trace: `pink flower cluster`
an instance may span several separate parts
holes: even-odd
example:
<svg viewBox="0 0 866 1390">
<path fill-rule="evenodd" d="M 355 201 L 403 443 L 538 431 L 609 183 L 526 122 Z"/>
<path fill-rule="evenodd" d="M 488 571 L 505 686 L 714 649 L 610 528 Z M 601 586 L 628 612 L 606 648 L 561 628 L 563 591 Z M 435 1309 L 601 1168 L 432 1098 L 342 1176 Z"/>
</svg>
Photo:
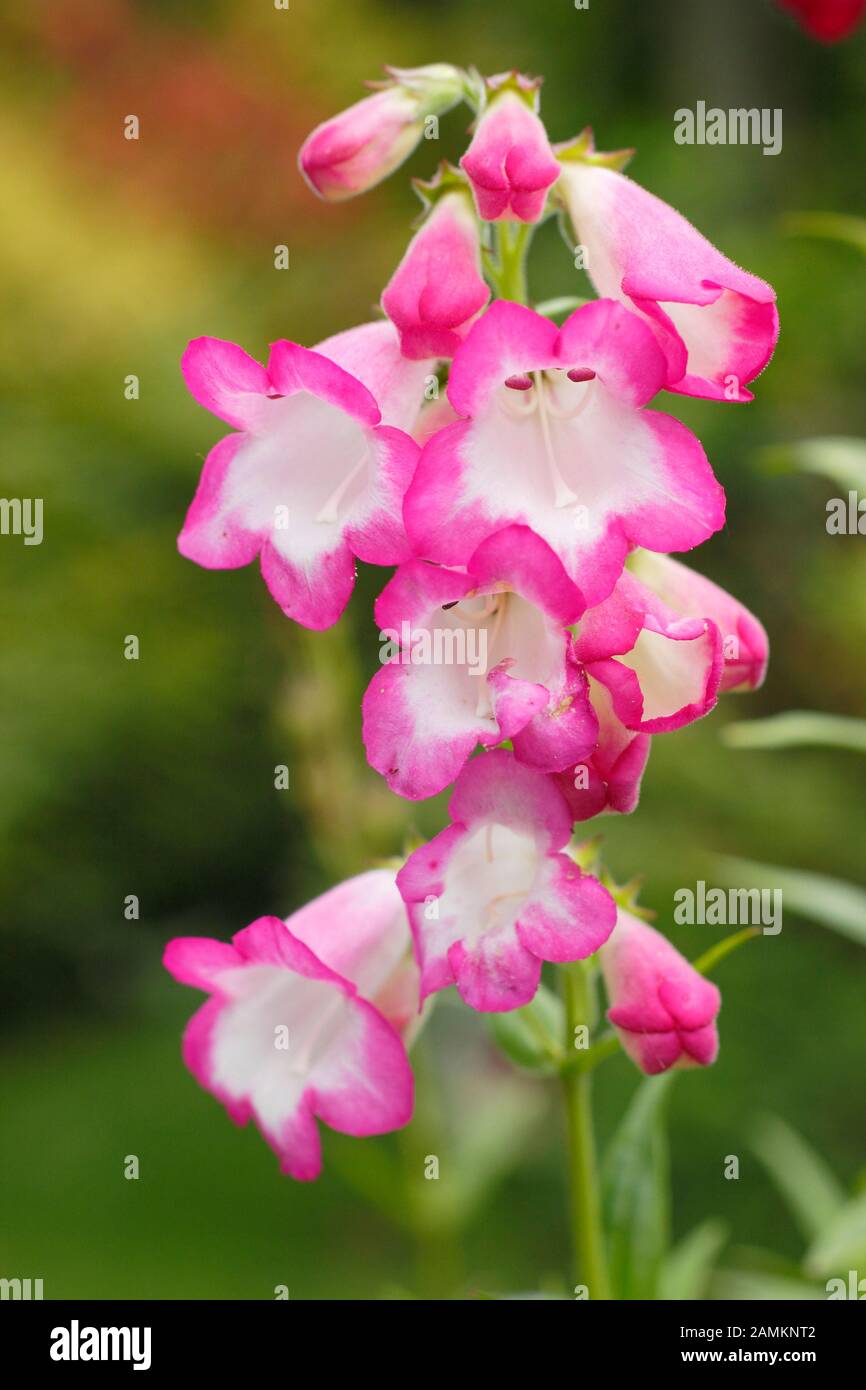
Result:
<svg viewBox="0 0 866 1390">
<path fill-rule="evenodd" d="M 652 739 L 707 715 L 721 692 L 761 684 L 768 642 L 761 624 L 732 597 L 670 556 L 705 542 L 725 524 L 725 495 L 694 433 L 653 404 L 660 391 L 741 403 L 773 352 L 779 325 L 772 287 L 729 261 L 677 212 L 621 173 L 622 157 L 597 153 L 589 133 L 552 146 L 539 114 L 539 83 L 512 72 L 486 80 L 440 64 L 390 74 L 374 94 L 312 132 L 299 156 L 305 178 L 324 199 L 352 197 L 388 176 L 422 139 L 426 122 L 463 98 L 477 107 L 466 154 L 422 188 L 426 216 L 382 295 L 383 317 L 309 348 L 281 339 L 263 366 L 235 344 L 199 337 L 186 349 L 182 371 L 194 399 L 233 428 L 210 452 L 178 543 L 183 554 L 208 568 L 238 568 L 258 558 L 267 588 L 286 615 L 312 630 L 338 621 L 352 592 L 357 561 L 394 568 L 374 614 L 387 648 L 363 700 L 363 736 L 369 762 L 400 796 L 421 800 L 451 787 L 450 824 L 393 874 L 381 869 L 346 882 L 287 919 L 260 918 L 226 945 L 213 940 L 174 940 L 165 955 L 170 972 L 211 996 L 188 1027 L 184 1055 L 191 1070 L 241 1124 L 252 1116 L 295 1178 L 315 1177 L 320 1165 L 317 1119 L 350 1135 L 377 1134 L 408 1122 L 413 1086 L 405 1047 L 425 998 L 453 984 L 474 1010 L 511 1011 L 532 1001 L 545 963 L 600 957 L 612 1022 L 630 1056 L 646 1073 L 714 1061 L 719 995 L 661 935 L 625 911 L 568 850 L 576 821 L 635 809 Z M 554 211 L 568 220 L 599 298 L 576 306 L 562 324 L 507 295 L 505 252 Z"/>
</svg>

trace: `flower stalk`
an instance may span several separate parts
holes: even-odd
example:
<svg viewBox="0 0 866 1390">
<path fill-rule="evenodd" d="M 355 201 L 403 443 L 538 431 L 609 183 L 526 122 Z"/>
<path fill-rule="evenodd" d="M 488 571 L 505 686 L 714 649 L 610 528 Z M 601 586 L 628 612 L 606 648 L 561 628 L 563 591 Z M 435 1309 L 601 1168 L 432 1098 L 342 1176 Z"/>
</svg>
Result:
<svg viewBox="0 0 866 1390">
<path fill-rule="evenodd" d="M 574 1070 L 564 1066 L 561 1072 L 567 1135 L 567 1179 L 569 1192 L 575 1283 L 586 1285 L 591 1299 L 608 1301 L 611 1295 L 603 1233 L 599 1173 L 594 1130 L 591 1069 Z M 591 1028 L 594 1014 L 593 991 L 590 970 L 586 962 L 576 962 L 560 967 L 560 981 L 565 1013 L 566 1047 L 570 1050 L 575 1047 L 576 1030 L 581 1027 Z"/>
</svg>

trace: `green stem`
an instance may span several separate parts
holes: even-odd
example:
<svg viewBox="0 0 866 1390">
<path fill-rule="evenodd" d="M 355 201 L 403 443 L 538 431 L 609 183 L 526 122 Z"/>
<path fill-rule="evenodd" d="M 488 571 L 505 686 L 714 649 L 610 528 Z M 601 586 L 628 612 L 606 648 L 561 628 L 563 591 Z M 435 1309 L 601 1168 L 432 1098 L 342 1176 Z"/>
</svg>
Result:
<svg viewBox="0 0 866 1390">
<path fill-rule="evenodd" d="M 490 267 L 490 278 L 497 297 L 524 304 L 528 303 L 528 287 L 526 273 L 526 253 L 532 229 L 529 224 L 504 222 L 496 225 L 496 244 L 497 262 Z"/>
<path fill-rule="evenodd" d="M 600 1190 L 592 1108 L 592 1076 L 588 1069 L 573 1071 L 567 1068 L 560 1074 L 565 1106 L 568 1147 L 568 1180 L 576 1283 L 585 1284 L 593 1300 L 610 1300 L 610 1293 L 600 1207 Z M 576 1028 L 592 1022 L 592 994 L 588 967 L 580 962 L 562 968 L 560 974 L 566 1018 L 566 1047 L 573 1050 Z"/>
</svg>

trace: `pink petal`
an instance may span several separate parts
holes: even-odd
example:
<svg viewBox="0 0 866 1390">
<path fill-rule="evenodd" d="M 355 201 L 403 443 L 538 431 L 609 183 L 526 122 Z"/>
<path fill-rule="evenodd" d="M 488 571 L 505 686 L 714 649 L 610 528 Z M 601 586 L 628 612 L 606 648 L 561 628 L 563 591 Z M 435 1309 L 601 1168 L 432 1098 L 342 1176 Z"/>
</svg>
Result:
<svg viewBox="0 0 866 1390">
<path fill-rule="evenodd" d="M 269 592 L 285 614 L 309 629 L 320 631 L 333 626 L 341 616 L 351 595 L 355 579 L 355 565 L 351 550 L 346 542 L 338 539 L 333 550 L 321 553 L 305 565 L 294 563 L 278 551 L 269 540 L 261 548 L 261 571 Z"/>
<path fill-rule="evenodd" d="M 641 551 L 634 556 L 633 573 L 671 609 L 683 617 L 710 619 L 721 631 L 724 666 L 719 690 L 756 689 L 763 683 L 769 655 L 769 644 L 766 631 L 754 615 L 725 590 L 671 557 Z"/>
<path fill-rule="evenodd" d="M 237 429 L 244 430 L 253 424 L 260 408 L 260 399 L 269 393 L 269 381 L 266 369 L 236 344 L 212 337 L 200 337 L 191 341 L 183 355 L 181 366 L 187 387 L 198 403 Z"/>
<path fill-rule="evenodd" d="M 613 930 L 616 919 L 616 906 L 612 897 L 597 879 L 583 873 L 567 854 L 557 854 L 548 861 L 544 883 L 522 910 L 516 928 L 518 938 L 527 949 L 543 960 L 562 962 L 584 959 L 602 946 Z"/>
<path fill-rule="evenodd" d="M 453 820 L 471 827 L 488 821 L 531 834 L 551 853 L 558 851 L 568 842 L 571 832 L 571 821 L 565 801 L 550 779 L 521 765 L 505 750 L 496 749 L 472 759 L 457 781 L 449 805 L 449 812 Z"/>
<path fill-rule="evenodd" d="M 474 551 L 466 566 L 479 588 L 503 583 L 565 626 L 575 622 L 584 611 L 585 605 L 581 593 L 569 578 L 561 561 L 549 545 L 526 526 L 512 525 L 487 537 Z"/>
<path fill-rule="evenodd" d="M 330 969 L 352 983 L 366 998 L 371 999 L 387 980 L 410 946 L 410 932 L 404 904 L 396 885 L 394 872 L 377 868 L 344 881 L 307 904 L 286 919 L 285 924 L 292 936 L 303 943 Z"/>
<path fill-rule="evenodd" d="M 308 349 L 287 340 L 281 340 L 272 344 L 268 365 L 268 374 L 275 392 L 282 396 L 289 396 L 304 391 L 338 408 L 370 428 L 380 423 L 381 413 L 375 398 L 363 383 L 320 351 Z"/>
<path fill-rule="evenodd" d="M 525 306 L 503 300 L 496 300 L 473 326 L 454 362 L 449 376 L 448 397 L 459 416 L 472 416 L 485 406 L 492 392 L 510 377 L 527 372 L 560 365 L 557 353 L 559 331 L 554 323 Z"/>
<path fill-rule="evenodd" d="M 236 456 L 246 443 L 247 435 L 237 433 L 226 436 L 213 447 L 206 458 L 197 489 L 178 539 L 178 550 L 185 557 L 208 569 L 229 569 L 241 567 L 251 562 L 260 551 L 261 537 L 258 531 L 249 529 L 231 505 L 231 469 Z"/>
<path fill-rule="evenodd" d="M 315 351 L 328 358 L 364 385 L 375 400 L 381 412 L 382 424 L 408 431 L 413 431 L 424 397 L 424 391 L 434 365 L 432 361 L 411 361 L 401 353 L 399 334 L 391 323 L 380 319 L 339 333 L 318 344 Z"/>
<path fill-rule="evenodd" d="M 513 1010 L 531 1002 L 539 986 L 541 974 L 541 960 L 516 939 L 501 939 L 485 936 L 469 948 L 464 941 L 456 942 L 448 951 L 448 964 L 459 994 L 466 1004 L 480 1012 L 499 1012 Z"/>
<path fill-rule="evenodd" d="M 393 791 L 415 801 L 437 794 L 453 782 L 480 741 L 499 742 L 502 736 L 494 719 L 483 720 L 475 712 L 474 703 L 457 684 L 454 667 L 386 664 L 373 676 L 362 701 L 363 722 L 362 735 L 369 764 L 385 778 Z"/>
</svg>

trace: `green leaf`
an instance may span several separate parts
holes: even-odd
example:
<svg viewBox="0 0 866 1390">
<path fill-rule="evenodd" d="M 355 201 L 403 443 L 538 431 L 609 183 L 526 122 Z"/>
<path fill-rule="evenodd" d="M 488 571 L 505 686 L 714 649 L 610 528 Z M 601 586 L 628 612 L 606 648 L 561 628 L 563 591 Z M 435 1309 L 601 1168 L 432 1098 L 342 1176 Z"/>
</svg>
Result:
<svg viewBox="0 0 866 1390">
<path fill-rule="evenodd" d="M 825 436 L 786 444 L 770 446 L 757 451 L 758 459 L 768 471 L 784 473 L 801 471 L 829 478 L 843 489 L 852 489 L 861 493 L 866 492 L 866 441 L 856 437 L 838 436 Z"/>
<path fill-rule="evenodd" d="M 818 746 L 842 748 L 866 753 L 866 720 L 806 711 L 788 711 L 764 719 L 731 723 L 721 730 L 721 741 L 730 748 L 769 750 L 803 746 Z"/>
<path fill-rule="evenodd" d="M 754 926 L 750 926 L 730 935 L 714 945 L 692 962 L 693 968 L 702 974 L 709 975 L 721 961 L 747 941 L 761 934 L 761 928 Z"/>
<path fill-rule="evenodd" d="M 707 1220 L 692 1231 L 677 1244 L 664 1260 L 659 1278 L 658 1293 L 659 1300 L 699 1300 L 704 1298 L 708 1282 L 717 1258 L 728 1238 L 728 1229 L 724 1223 L 714 1220 Z"/>
<path fill-rule="evenodd" d="M 721 856 L 715 862 L 720 878 L 729 885 L 743 887 L 766 887 L 780 890 L 785 907 L 860 944 L 866 945 L 866 892 L 854 885 L 829 877 L 809 872 L 764 864 L 733 857 Z"/>
<path fill-rule="evenodd" d="M 850 1269 L 863 1270 L 866 1266 L 866 1193 L 843 1205 L 831 1220 L 828 1227 L 815 1239 L 803 1262 L 806 1273 L 816 1278 L 845 1277 Z"/>
<path fill-rule="evenodd" d="M 787 234 L 827 239 L 851 245 L 866 254 L 866 219 L 857 216 L 832 212 L 819 212 L 817 213 L 790 213 L 783 219 L 783 227 Z"/>
<path fill-rule="evenodd" d="M 669 1241 L 670 1227 L 667 1147 L 664 1126 L 664 1102 L 674 1074 L 669 1072 L 661 1076 L 648 1078 L 641 1083 L 608 1149 L 603 1169 L 603 1202 L 609 1246 L 609 1264 L 614 1297 L 618 1299 L 654 1299 L 660 1266 Z"/>
<path fill-rule="evenodd" d="M 512 1076 L 505 1076 L 490 1087 L 487 1095 L 475 1108 L 471 1123 L 462 1129 L 459 1140 L 455 1180 L 450 1200 L 446 1194 L 447 1183 L 441 1182 L 422 1183 L 422 1188 L 429 1203 L 427 1215 L 434 1229 L 438 1227 L 440 1213 L 451 1217 L 456 1228 L 461 1228 L 491 1195 L 510 1170 L 521 1162 L 527 1147 L 537 1134 L 548 1104 L 548 1098 L 544 1089 Z M 438 1202 L 439 1193 L 442 1197 L 442 1207 Z"/>
<path fill-rule="evenodd" d="M 799 1134 L 780 1118 L 769 1116 L 760 1120 L 751 1144 L 767 1169 L 798 1223 L 807 1241 L 816 1239 L 824 1228 L 830 1225 L 845 1203 L 845 1192 L 824 1160 Z"/>
<path fill-rule="evenodd" d="M 513 1011 L 490 1015 L 490 1027 L 497 1045 L 516 1065 L 529 1070 L 553 1070 L 563 1058 L 562 1041 L 565 1029 L 563 1006 L 557 995 L 542 985 L 529 1005 Z"/>
</svg>

